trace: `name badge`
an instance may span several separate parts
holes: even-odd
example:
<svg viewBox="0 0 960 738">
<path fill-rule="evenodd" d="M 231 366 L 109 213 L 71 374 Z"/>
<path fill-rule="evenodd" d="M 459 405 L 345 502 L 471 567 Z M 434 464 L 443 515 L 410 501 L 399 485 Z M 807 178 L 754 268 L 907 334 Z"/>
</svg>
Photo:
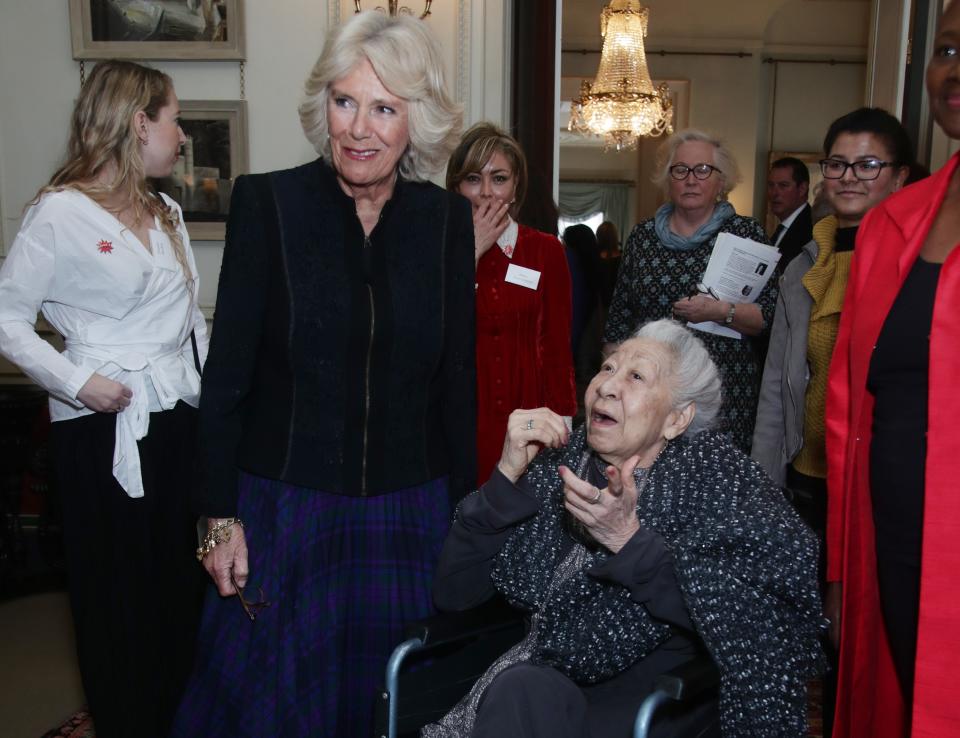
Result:
<svg viewBox="0 0 960 738">
<path fill-rule="evenodd" d="M 509 264 L 505 279 L 506 282 L 525 287 L 533 290 L 537 290 L 541 272 L 514 264 Z"/>
</svg>

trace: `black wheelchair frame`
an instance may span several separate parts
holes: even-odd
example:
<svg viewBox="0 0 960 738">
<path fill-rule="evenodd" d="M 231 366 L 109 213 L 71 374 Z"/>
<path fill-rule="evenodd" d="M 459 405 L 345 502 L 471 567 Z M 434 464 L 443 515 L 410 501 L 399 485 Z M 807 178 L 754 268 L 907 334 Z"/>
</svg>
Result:
<svg viewBox="0 0 960 738">
<path fill-rule="evenodd" d="M 389 659 L 385 676 L 385 686 L 377 696 L 374 738 L 405 738 L 419 735 L 419 727 L 439 719 L 469 691 L 473 684 L 497 657 L 524 637 L 526 630 L 525 619 L 521 613 L 497 598 L 469 611 L 441 614 L 413 623 L 406 628 L 404 641 L 398 645 Z M 634 738 L 648 738 L 657 714 L 666 706 L 692 704 L 719 685 L 719 672 L 711 659 L 705 655 L 657 677 L 653 691 L 645 698 L 638 711 L 634 727 Z"/>
</svg>

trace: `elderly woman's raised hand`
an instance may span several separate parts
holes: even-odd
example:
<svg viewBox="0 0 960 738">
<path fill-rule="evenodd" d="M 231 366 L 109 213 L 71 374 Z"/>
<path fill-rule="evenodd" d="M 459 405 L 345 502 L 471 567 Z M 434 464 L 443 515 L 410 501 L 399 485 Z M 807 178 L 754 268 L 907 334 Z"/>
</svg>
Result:
<svg viewBox="0 0 960 738">
<path fill-rule="evenodd" d="M 511 482 L 515 482 L 523 475 L 531 461 L 543 447 L 557 448 L 568 444 L 569 432 L 563 417 L 545 407 L 531 410 L 515 410 L 508 419 L 502 454 L 497 467 Z"/>
<path fill-rule="evenodd" d="M 560 474 L 564 482 L 565 506 L 568 512 L 581 522 L 594 539 L 613 553 L 617 553 L 640 528 L 636 512 L 638 492 L 633 473 L 639 461 L 640 456 L 633 456 L 626 461 L 620 470 L 611 465 L 607 467 L 608 487 L 602 490 L 579 478 L 568 467 L 559 466 Z"/>
</svg>

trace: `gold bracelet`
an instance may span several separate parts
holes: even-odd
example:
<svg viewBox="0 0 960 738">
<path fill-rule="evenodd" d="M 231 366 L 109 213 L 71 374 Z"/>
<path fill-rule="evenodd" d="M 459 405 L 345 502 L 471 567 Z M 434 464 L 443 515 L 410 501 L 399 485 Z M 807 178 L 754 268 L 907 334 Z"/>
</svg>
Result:
<svg viewBox="0 0 960 738">
<path fill-rule="evenodd" d="M 244 527 L 242 521 L 238 518 L 225 518 L 208 531 L 196 552 L 197 561 L 202 562 L 206 555 L 210 553 L 217 545 L 230 541 L 231 537 L 231 529 L 234 524 L 239 525 L 241 529 Z"/>
</svg>

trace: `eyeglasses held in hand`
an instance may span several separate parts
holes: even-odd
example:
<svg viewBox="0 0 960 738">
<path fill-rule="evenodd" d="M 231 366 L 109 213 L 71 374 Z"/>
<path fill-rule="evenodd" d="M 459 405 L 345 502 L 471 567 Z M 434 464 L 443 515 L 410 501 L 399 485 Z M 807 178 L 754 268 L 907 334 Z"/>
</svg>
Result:
<svg viewBox="0 0 960 738">
<path fill-rule="evenodd" d="M 244 611 L 251 621 L 255 621 L 260 612 L 272 604 L 264 599 L 264 593 L 262 587 L 258 587 L 258 601 L 250 601 L 244 597 L 244 588 L 239 585 L 236 580 L 231 570 L 231 581 L 237 593 L 238 598 Z"/>
<path fill-rule="evenodd" d="M 709 178 L 714 171 L 722 173 L 720 169 L 712 165 L 705 163 L 700 163 L 692 167 L 682 164 L 676 164 L 669 167 L 669 172 L 673 179 L 680 181 L 685 180 L 692 171 L 695 178 L 699 180 L 705 180 Z"/>
<path fill-rule="evenodd" d="M 702 283 L 697 283 L 693 288 L 688 295 L 688 300 L 699 295 L 707 295 L 717 300 L 721 299 L 712 288 L 707 286 Z"/>
<path fill-rule="evenodd" d="M 847 169 L 852 169 L 856 179 L 863 181 L 875 180 L 879 177 L 883 168 L 895 166 L 895 163 L 872 159 L 867 159 L 850 163 L 842 160 L 829 158 L 819 161 L 823 177 L 827 179 L 840 179 L 845 176 Z"/>
</svg>

